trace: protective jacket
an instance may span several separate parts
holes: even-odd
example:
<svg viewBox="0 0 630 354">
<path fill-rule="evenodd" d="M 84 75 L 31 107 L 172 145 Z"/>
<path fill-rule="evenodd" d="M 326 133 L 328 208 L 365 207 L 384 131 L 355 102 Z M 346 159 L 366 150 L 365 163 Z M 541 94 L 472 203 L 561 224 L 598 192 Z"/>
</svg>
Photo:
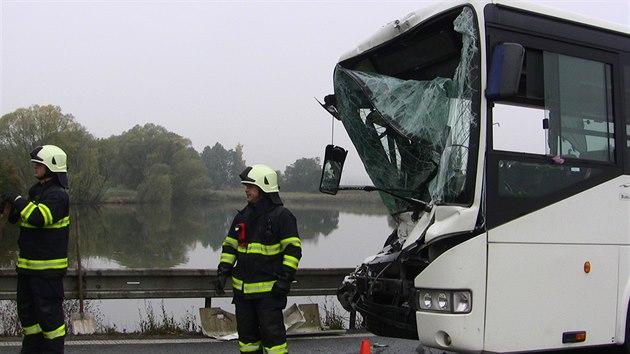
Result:
<svg viewBox="0 0 630 354">
<path fill-rule="evenodd" d="M 296 217 L 280 203 L 275 205 L 270 198 L 266 197 L 254 204 L 249 204 L 235 216 L 227 236 L 222 246 L 221 260 L 218 268 L 220 273 L 232 275 L 232 283 L 235 296 L 240 296 L 251 299 L 272 296 L 272 290 L 277 280 L 292 282 L 301 257 L 301 242 L 298 234 Z"/>
<path fill-rule="evenodd" d="M 18 243 L 20 251 L 17 265 L 17 272 L 23 274 L 65 274 L 68 266 L 69 220 L 69 196 L 56 178 L 54 178 L 44 183 L 37 183 L 29 189 L 28 199 L 20 198 L 16 200 L 9 221 L 15 223 L 19 221 L 20 227 L 20 233 Z"/>
</svg>

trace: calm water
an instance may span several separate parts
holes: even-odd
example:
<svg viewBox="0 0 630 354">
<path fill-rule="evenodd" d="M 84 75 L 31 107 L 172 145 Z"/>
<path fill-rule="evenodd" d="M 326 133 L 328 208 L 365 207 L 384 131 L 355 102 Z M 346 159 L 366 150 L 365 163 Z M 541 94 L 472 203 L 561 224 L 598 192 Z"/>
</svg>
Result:
<svg viewBox="0 0 630 354">
<path fill-rule="evenodd" d="M 196 268 L 215 269 L 220 257 L 221 245 L 237 209 L 244 205 L 188 205 L 176 207 L 155 205 L 108 205 L 97 208 L 82 207 L 74 208 L 75 213 L 72 217 L 70 256 L 71 267 L 76 267 L 76 236 L 80 237 L 80 250 L 83 268 Z M 297 218 L 303 249 L 302 268 L 354 267 L 369 255 L 379 250 L 392 229 L 384 207 L 377 205 L 353 208 L 333 205 L 316 208 L 286 203 Z M 152 308 L 157 316 L 161 317 L 163 304 L 168 315 L 179 321 L 188 314 L 198 317 L 198 308 L 203 307 L 204 299 L 167 299 L 163 300 L 114 300 L 90 301 L 96 308 L 101 321 L 109 327 L 115 326 L 119 330 L 136 331 L 141 317 L 146 316 L 146 308 Z M 0 241 L 0 268 L 13 268 L 17 251 L 17 229 L 11 224 Z M 288 303 L 328 302 L 328 307 L 337 299 L 307 299 L 292 296 Z M 213 306 L 232 312 L 233 308 L 228 299 L 213 299 Z"/>
</svg>

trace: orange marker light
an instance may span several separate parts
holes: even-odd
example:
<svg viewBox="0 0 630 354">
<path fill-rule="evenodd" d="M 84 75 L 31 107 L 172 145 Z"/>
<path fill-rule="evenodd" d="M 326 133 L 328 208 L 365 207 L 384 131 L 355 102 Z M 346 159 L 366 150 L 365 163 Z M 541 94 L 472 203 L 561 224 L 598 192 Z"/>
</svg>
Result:
<svg viewBox="0 0 630 354">
<path fill-rule="evenodd" d="M 591 269 L 591 263 L 588 261 L 587 260 L 584 264 L 584 272 L 586 273 L 590 273 Z"/>
<path fill-rule="evenodd" d="M 586 332 L 584 331 L 576 331 L 574 332 L 566 332 L 562 334 L 562 343 L 573 343 L 584 342 L 586 339 Z"/>
</svg>

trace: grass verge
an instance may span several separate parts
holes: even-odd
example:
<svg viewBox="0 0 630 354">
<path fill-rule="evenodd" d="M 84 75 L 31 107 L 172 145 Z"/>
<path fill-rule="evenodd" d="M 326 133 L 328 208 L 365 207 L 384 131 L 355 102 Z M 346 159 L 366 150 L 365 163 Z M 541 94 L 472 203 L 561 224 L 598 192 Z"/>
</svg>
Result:
<svg viewBox="0 0 630 354">
<path fill-rule="evenodd" d="M 84 301 L 84 312 L 92 315 L 96 323 L 96 334 L 114 335 L 123 334 L 156 335 L 200 335 L 201 329 L 197 317 L 192 311 L 188 311 L 178 320 L 171 314 L 166 311 L 163 300 L 159 305 L 157 311 L 150 302 L 144 301 L 144 311 L 138 310 L 140 319 L 137 329 L 132 331 L 119 330 L 116 325 L 104 325 L 104 316 L 94 303 L 90 301 Z M 22 335 L 22 331 L 17 314 L 17 304 L 15 300 L 0 300 L 0 336 L 9 337 L 17 337 Z M 338 306 L 331 297 L 325 296 L 323 306 L 323 313 L 320 318 L 323 328 L 329 330 L 342 330 L 348 328 L 349 314 Z M 67 322 L 67 332 L 72 334 L 72 324 L 69 320 L 71 314 L 79 312 L 79 300 L 65 300 L 64 305 L 64 311 Z M 358 319 L 357 324 L 362 322 Z"/>
</svg>

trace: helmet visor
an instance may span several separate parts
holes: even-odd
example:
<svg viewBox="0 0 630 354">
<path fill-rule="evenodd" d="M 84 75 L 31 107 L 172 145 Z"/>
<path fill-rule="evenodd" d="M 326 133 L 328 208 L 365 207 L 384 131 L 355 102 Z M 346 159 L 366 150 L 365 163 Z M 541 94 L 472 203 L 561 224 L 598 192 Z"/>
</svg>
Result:
<svg viewBox="0 0 630 354">
<path fill-rule="evenodd" d="M 241 183 L 250 183 L 255 184 L 256 181 L 252 178 L 248 176 L 249 173 L 252 169 L 251 165 L 250 167 L 247 167 L 244 171 L 239 174 L 240 180 L 241 178 Z"/>
<path fill-rule="evenodd" d="M 38 146 L 30 153 L 31 159 L 31 161 L 36 162 L 43 163 L 43 158 L 39 156 L 38 157 L 39 152 L 44 148 L 42 146 Z"/>
</svg>

